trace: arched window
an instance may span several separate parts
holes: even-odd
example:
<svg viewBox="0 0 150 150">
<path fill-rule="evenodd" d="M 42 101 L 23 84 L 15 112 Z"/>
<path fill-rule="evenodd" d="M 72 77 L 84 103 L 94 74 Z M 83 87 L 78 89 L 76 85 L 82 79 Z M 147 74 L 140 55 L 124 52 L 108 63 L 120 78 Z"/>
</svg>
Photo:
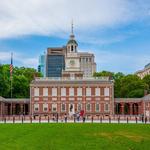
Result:
<svg viewBox="0 0 150 150">
<path fill-rule="evenodd" d="M 73 53 L 73 45 L 71 45 L 71 50 Z"/>
</svg>

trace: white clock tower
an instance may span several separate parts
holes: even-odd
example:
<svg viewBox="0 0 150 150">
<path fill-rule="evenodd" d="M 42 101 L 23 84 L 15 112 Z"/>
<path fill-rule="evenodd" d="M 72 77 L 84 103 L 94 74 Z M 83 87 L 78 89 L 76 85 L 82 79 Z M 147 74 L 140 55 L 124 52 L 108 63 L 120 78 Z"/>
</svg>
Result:
<svg viewBox="0 0 150 150">
<path fill-rule="evenodd" d="M 83 76 L 83 72 L 81 72 L 80 67 L 80 57 L 78 56 L 77 49 L 78 45 L 75 39 L 75 37 L 73 31 L 73 22 L 71 28 L 71 33 L 69 41 L 67 43 L 67 52 L 65 60 L 65 71 L 62 72 L 63 76 L 69 76 L 73 78 L 73 77 L 76 78 L 76 76 L 80 76 L 79 77 Z M 66 75 L 69 74 L 71 75 Z"/>
</svg>

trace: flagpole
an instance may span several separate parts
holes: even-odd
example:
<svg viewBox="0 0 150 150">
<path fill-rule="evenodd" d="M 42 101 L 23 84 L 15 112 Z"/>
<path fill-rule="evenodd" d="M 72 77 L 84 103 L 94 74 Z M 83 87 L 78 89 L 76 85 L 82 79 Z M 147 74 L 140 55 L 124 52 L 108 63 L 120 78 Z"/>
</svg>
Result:
<svg viewBox="0 0 150 150">
<path fill-rule="evenodd" d="M 12 85 L 13 87 L 12 82 L 13 82 L 12 79 L 13 65 L 13 53 L 11 53 L 11 58 L 10 71 L 10 83 L 11 85 L 10 86 L 11 90 L 10 88 L 11 92 L 10 90 L 11 94 L 10 92 L 11 96 L 11 99 L 12 99 L 13 94 L 12 91 Z M 13 115 L 13 105 L 11 100 L 11 103 L 11 115 Z"/>
<path fill-rule="evenodd" d="M 11 59 L 10 72 L 10 76 L 11 86 L 11 99 L 13 95 L 12 94 L 13 94 L 12 91 L 12 77 L 13 65 L 13 53 L 11 53 Z"/>
</svg>

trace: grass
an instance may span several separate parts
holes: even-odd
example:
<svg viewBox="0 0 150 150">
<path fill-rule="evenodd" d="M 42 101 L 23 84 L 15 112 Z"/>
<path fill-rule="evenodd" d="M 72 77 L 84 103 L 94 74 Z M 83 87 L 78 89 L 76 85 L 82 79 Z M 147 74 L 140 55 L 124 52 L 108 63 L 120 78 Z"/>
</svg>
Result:
<svg viewBox="0 0 150 150">
<path fill-rule="evenodd" d="M 56 124 L 50 123 L 52 124 L 0 124 L 0 150 L 102 150 L 150 150 L 150 125 L 134 124 L 87 124 L 89 123 L 83 124 Z"/>
</svg>

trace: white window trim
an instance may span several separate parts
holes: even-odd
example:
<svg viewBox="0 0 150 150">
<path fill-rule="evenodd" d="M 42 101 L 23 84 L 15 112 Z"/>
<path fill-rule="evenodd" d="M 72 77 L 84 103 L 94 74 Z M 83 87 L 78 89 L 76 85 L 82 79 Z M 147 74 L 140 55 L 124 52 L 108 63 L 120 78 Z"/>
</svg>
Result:
<svg viewBox="0 0 150 150">
<path fill-rule="evenodd" d="M 91 89 L 92 88 L 88 87 L 86 89 L 86 96 L 91 96 Z"/>
<path fill-rule="evenodd" d="M 34 96 L 36 97 L 37 96 L 38 98 L 39 94 L 39 88 L 35 87 L 37 88 L 34 88 Z"/>
<path fill-rule="evenodd" d="M 69 90 L 69 96 L 74 96 L 74 88 L 70 87 Z"/>
<path fill-rule="evenodd" d="M 87 112 L 91 112 L 91 105 L 92 104 L 88 103 L 86 105 L 86 110 Z M 90 105 L 90 110 L 87 109 L 87 106 Z"/>
<path fill-rule="evenodd" d="M 43 88 L 43 96 L 46 96 L 47 98 L 48 94 L 48 88 Z"/>
<path fill-rule="evenodd" d="M 57 89 L 58 88 L 54 87 L 52 89 L 52 96 L 57 96 Z"/>
<path fill-rule="evenodd" d="M 66 88 L 62 87 L 61 90 L 61 96 L 66 96 Z"/>
<path fill-rule="evenodd" d="M 46 103 L 45 104 L 44 102 L 43 107 L 43 112 L 48 112 L 48 104 Z M 44 109 L 45 108 L 47 108 L 47 110 Z M 47 107 L 45 107 L 46 105 Z M 44 107 L 44 105 L 45 105 L 45 106 Z"/>
<path fill-rule="evenodd" d="M 77 96 L 82 96 L 83 95 L 82 92 L 83 94 L 83 89 L 79 87 L 78 89 L 77 87 Z"/>
</svg>

